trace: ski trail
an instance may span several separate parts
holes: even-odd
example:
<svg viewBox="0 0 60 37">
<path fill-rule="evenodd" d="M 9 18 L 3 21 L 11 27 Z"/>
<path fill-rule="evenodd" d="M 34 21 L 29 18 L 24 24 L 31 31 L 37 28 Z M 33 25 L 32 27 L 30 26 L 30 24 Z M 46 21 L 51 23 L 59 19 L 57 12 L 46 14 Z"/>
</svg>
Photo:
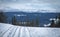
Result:
<svg viewBox="0 0 60 37">
<path fill-rule="evenodd" d="M 21 32 L 20 35 L 21 33 L 20 37 L 30 37 L 28 30 L 26 27 L 22 27 L 21 30 Z"/>
<path fill-rule="evenodd" d="M 11 26 L 5 25 L 7 26 L 0 26 L 0 34 L 1 34 L 8 30 L 13 26 L 9 25 Z"/>
<path fill-rule="evenodd" d="M 16 31 L 18 27 L 14 27 L 12 31 L 9 33 L 8 37 L 14 37 Z"/>
<path fill-rule="evenodd" d="M 23 32 L 24 28 L 22 26 L 20 32 L 20 37 L 23 37 L 23 33 L 25 32 Z"/>
<path fill-rule="evenodd" d="M 20 33 L 21 29 L 21 26 L 19 29 L 18 37 L 20 37 L 21 31 Z"/>
<path fill-rule="evenodd" d="M 8 36 L 10 33 L 14 28 L 14 26 L 8 30 L 4 35 L 1 36 L 5 37 L 9 37 Z"/>
<path fill-rule="evenodd" d="M 16 26 L 8 24 L 2 24 L 4 23 L 0 24 L 0 37 L 60 37 L 60 28 L 49 28 L 37 27 L 28 27 L 20 26 Z"/>
<path fill-rule="evenodd" d="M 30 37 L 30 33 L 29 32 L 28 27 L 26 27 L 26 33 L 28 36 L 29 37 Z"/>
<path fill-rule="evenodd" d="M 12 27 L 13 26 L 9 27 L 6 31 L 3 31 L 0 35 L 1 36 L 2 36 L 9 31 Z"/>
<path fill-rule="evenodd" d="M 11 36 L 14 37 L 18 28 L 18 26 L 15 30 L 13 35 Z"/>
<path fill-rule="evenodd" d="M 29 27 L 27 27 L 28 32 L 30 37 L 32 37 L 30 33 Z"/>
<path fill-rule="evenodd" d="M 20 37 L 20 33 L 21 27 L 18 27 L 15 33 L 14 37 Z"/>
</svg>

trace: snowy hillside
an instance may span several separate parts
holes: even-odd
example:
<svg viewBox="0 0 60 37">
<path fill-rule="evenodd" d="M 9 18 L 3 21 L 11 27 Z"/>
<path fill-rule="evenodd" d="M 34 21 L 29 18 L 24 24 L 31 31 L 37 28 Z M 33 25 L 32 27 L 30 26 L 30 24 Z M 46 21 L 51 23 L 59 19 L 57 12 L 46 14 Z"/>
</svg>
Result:
<svg viewBox="0 0 60 37">
<path fill-rule="evenodd" d="M 52 28 L 40 27 L 28 27 L 18 26 L 14 26 L 10 24 L 8 24 L 0 23 L 0 37 L 60 37 L 60 28 Z"/>
</svg>

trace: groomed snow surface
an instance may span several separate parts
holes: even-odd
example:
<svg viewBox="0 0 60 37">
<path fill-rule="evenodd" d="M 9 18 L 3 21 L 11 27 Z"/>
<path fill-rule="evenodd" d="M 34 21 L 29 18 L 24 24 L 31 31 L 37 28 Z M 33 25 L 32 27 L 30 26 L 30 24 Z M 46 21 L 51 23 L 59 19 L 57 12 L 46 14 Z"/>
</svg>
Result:
<svg viewBox="0 0 60 37">
<path fill-rule="evenodd" d="M 41 27 L 28 27 L 20 26 L 16 26 L 9 24 L 0 23 L 0 37 L 60 37 L 60 28 L 53 28 Z"/>
</svg>

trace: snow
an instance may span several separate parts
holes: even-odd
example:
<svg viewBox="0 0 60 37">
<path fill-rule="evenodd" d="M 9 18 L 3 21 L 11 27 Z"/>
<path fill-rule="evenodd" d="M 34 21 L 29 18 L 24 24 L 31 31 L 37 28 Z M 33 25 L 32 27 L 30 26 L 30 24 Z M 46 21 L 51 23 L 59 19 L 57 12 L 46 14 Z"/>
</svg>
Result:
<svg viewBox="0 0 60 37">
<path fill-rule="evenodd" d="M 0 23 L 0 37 L 60 37 L 60 28 L 56 28 L 44 27 L 29 27 L 19 26 L 15 26 L 11 24 L 8 24 Z"/>
</svg>

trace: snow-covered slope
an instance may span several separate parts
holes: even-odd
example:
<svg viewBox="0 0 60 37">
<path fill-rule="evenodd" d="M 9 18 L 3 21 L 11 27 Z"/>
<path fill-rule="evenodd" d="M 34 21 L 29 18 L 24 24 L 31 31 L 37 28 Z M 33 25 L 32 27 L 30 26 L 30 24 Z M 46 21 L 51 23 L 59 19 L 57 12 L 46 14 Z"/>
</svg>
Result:
<svg viewBox="0 0 60 37">
<path fill-rule="evenodd" d="M 60 28 L 51 28 L 39 27 L 26 27 L 20 26 L 16 26 L 9 24 L 0 23 L 0 37 L 60 37 Z"/>
</svg>

